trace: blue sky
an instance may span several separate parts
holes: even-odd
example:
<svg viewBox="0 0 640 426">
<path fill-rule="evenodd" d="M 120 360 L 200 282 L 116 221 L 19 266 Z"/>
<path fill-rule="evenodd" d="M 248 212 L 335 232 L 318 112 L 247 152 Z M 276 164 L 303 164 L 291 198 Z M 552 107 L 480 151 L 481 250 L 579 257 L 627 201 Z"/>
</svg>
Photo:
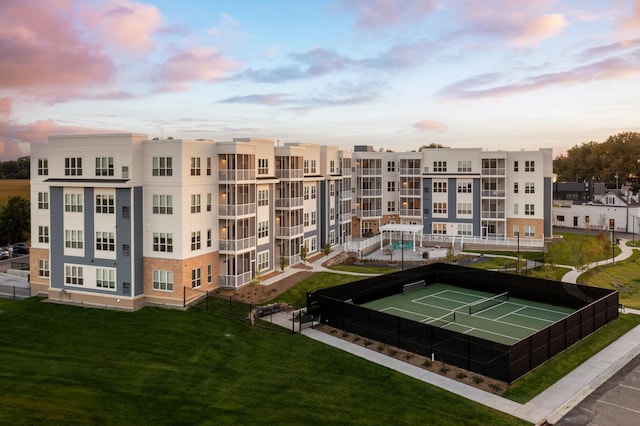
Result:
<svg viewBox="0 0 640 426">
<path fill-rule="evenodd" d="M 152 136 L 228 140 L 234 137 L 266 137 L 288 142 L 305 142 L 335 145 L 347 150 L 360 143 L 401 151 L 436 142 L 451 147 L 478 147 L 503 150 L 553 148 L 556 155 L 581 142 L 600 141 L 622 131 L 640 131 L 640 0 L 565 1 L 539 0 L 530 3 L 513 0 L 339 0 L 239 1 L 23 0 L 0 2 L 0 160 L 27 155 L 30 143 L 44 143 L 48 135 L 102 132 L 138 132 Z"/>
</svg>

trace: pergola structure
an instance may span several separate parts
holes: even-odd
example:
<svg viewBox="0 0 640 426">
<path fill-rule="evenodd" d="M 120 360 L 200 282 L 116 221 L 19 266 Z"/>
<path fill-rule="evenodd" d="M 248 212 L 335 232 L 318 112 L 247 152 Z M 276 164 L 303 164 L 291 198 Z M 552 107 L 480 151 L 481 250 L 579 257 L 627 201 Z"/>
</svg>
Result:
<svg viewBox="0 0 640 426">
<path fill-rule="evenodd" d="M 380 249 L 382 249 L 384 244 L 384 235 L 385 231 L 389 233 L 392 236 L 394 232 L 401 232 L 401 240 L 404 241 L 404 233 L 408 232 L 412 235 L 413 247 L 413 251 L 416 252 L 416 233 L 419 237 L 419 244 L 422 245 L 422 241 L 423 229 L 422 225 L 406 224 L 387 224 L 379 227 L 381 234 L 382 238 L 380 240 Z"/>
</svg>

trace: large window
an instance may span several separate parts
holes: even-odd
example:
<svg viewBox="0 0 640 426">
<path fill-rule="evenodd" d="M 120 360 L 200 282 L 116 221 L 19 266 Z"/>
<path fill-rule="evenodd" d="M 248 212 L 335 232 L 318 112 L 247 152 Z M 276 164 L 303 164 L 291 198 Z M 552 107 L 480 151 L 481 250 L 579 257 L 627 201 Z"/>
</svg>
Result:
<svg viewBox="0 0 640 426">
<path fill-rule="evenodd" d="M 447 162 L 445 161 L 434 161 L 433 164 L 433 171 L 436 172 L 447 172 Z"/>
<path fill-rule="evenodd" d="M 525 182 L 525 194 L 531 194 L 535 193 L 535 183 L 533 182 Z"/>
<path fill-rule="evenodd" d="M 95 209 L 96 213 L 103 214 L 114 214 L 114 195 L 98 194 L 96 196 L 96 202 Z"/>
<path fill-rule="evenodd" d="M 258 174 L 261 175 L 267 175 L 268 173 L 268 159 L 264 158 L 260 158 L 259 160 L 258 158 Z"/>
<path fill-rule="evenodd" d="M 267 251 L 262 251 L 264 252 L 259 252 L 257 256 L 257 267 L 259 271 L 261 271 L 269 268 L 269 252 Z"/>
<path fill-rule="evenodd" d="M 206 160 L 206 172 L 207 176 L 209 176 L 211 175 L 212 165 L 212 161 L 210 157 L 207 157 Z"/>
<path fill-rule="evenodd" d="M 258 223 L 258 238 L 261 238 L 268 237 L 269 233 L 269 222 L 267 221 L 262 221 Z"/>
<path fill-rule="evenodd" d="M 66 157 L 65 160 L 65 176 L 82 176 L 82 158 L 78 157 Z"/>
<path fill-rule="evenodd" d="M 111 289 L 115 289 L 115 270 L 111 268 L 97 268 L 96 271 L 96 285 L 98 288 Z"/>
<path fill-rule="evenodd" d="M 207 247 L 211 247 L 212 245 L 212 233 L 211 229 L 207 229 L 207 239 L 206 243 Z"/>
<path fill-rule="evenodd" d="M 83 268 L 80 266 L 65 265 L 65 284 L 82 286 L 84 284 L 83 275 Z"/>
<path fill-rule="evenodd" d="M 311 225 L 316 225 L 317 223 L 317 213 L 316 211 L 312 211 L 311 214 Z"/>
<path fill-rule="evenodd" d="M 395 172 L 395 162 L 393 161 L 388 161 L 387 166 L 387 171 L 390 172 Z"/>
<path fill-rule="evenodd" d="M 65 230 L 65 247 L 75 249 L 83 249 L 83 230 Z"/>
<path fill-rule="evenodd" d="M 157 270 L 153 270 L 153 289 L 161 291 L 173 291 L 173 271 Z"/>
<path fill-rule="evenodd" d="M 197 250 L 201 248 L 201 233 L 200 231 L 196 231 L 191 233 L 191 249 L 192 251 Z"/>
<path fill-rule="evenodd" d="M 445 181 L 434 181 L 433 184 L 433 192 L 436 193 L 446 193 L 447 191 L 447 182 Z"/>
<path fill-rule="evenodd" d="M 317 188 L 316 186 L 312 186 L 311 189 L 311 199 L 316 199 L 317 193 Z"/>
<path fill-rule="evenodd" d="M 191 176 L 200 176 L 201 174 L 201 161 L 200 157 L 191 157 Z"/>
<path fill-rule="evenodd" d="M 191 213 L 200 213 L 201 209 L 201 195 L 199 194 L 192 194 L 191 197 Z"/>
<path fill-rule="evenodd" d="M 38 241 L 41 243 L 49 243 L 49 227 L 47 226 L 39 226 L 38 229 L 39 230 L 38 235 Z"/>
<path fill-rule="evenodd" d="M 527 237 L 531 237 L 531 238 L 535 237 L 535 226 L 533 225 L 525 225 L 524 228 L 524 236 Z"/>
<path fill-rule="evenodd" d="M 467 173 L 472 171 L 472 161 L 470 160 L 459 160 L 458 163 L 458 172 L 463 173 Z"/>
<path fill-rule="evenodd" d="M 96 176 L 114 176 L 114 162 L 113 157 L 96 157 L 95 162 L 95 170 Z"/>
<path fill-rule="evenodd" d="M 192 277 L 191 284 L 192 288 L 196 288 L 201 286 L 201 269 L 199 266 L 198 268 L 192 269 Z"/>
<path fill-rule="evenodd" d="M 258 190 L 258 206 L 267 206 L 269 203 L 269 192 L 268 188 L 263 190 Z"/>
<path fill-rule="evenodd" d="M 457 192 L 460 193 L 471 193 L 472 191 L 472 182 L 466 181 L 461 181 L 457 182 Z"/>
<path fill-rule="evenodd" d="M 514 194 L 517 194 L 519 191 L 519 184 L 518 182 L 514 182 L 513 190 Z"/>
<path fill-rule="evenodd" d="M 153 195 L 153 214 L 173 214 L 172 199 L 172 195 Z"/>
<path fill-rule="evenodd" d="M 48 174 L 48 159 L 38 159 L 38 175 L 43 176 L 49 175 Z"/>
<path fill-rule="evenodd" d="M 310 188 L 309 186 L 305 186 L 303 189 L 303 198 L 304 200 L 308 200 L 310 197 Z"/>
<path fill-rule="evenodd" d="M 173 240 L 172 233 L 153 233 L 153 251 L 158 252 L 173 252 Z"/>
<path fill-rule="evenodd" d="M 457 214 L 462 215 L 468 215 L 472 214 L 472 203 L 458 203 L 457 208 Z"/>
<path fill-rule="evenodd" d="M 531 216 L 535 215 L 535 205 L 533 204 L 525 204 L 525 213 L 523 214 Z"/>
<path fill-rule="evenodd" d="M 395 201 L 388 201 L 387 207 L 387 211 L 390 212 L 395 212 L 396 210 L 396 205 Z"/>
<path fill-rule="evenodd" d="M 443 235 L 447 233 L 446 232 L 447 228 L 445 223 L 433 223 L 432 230 L 433 228 L 433 234 L 439 234 Z"/>
<path fill-rule="evenodd" d="M 535 161 L 525 161 L 525 172 L 535 172 Z"/>
<path fill-rule="evenodd" d="M 467 236 L 471 236 L 472 234 L 473 228 L 473 224 L 467 223 L 460 223 L 462 224 L 457 224 L 457 235 Z"/>
<path fill-rule="evenodd" d="M 434 202 L 433 205 L 433 214 L 446 214 L 447 212 L 447 203 L 441 202 Z"/>
<path fill-rule="evenodd" d="M 65 212 L 83 212 L 83 197 L 81 193 L 66 193 L 65 196 Z"/>
<path fill-rule="evenodd" d="M 38 276 L 41 278 L 49 278 L 50 276 L 50 272 L 49 259 L 39 259 L 38 262 Z"/>
<path fill-rule="evenodd" d="M 152 176 L 172 176 L 172 157 L 152 157 Z"/>
<path fill-rule="evenodd" d="M 96 232 L 96 250 L 99 251 L 111 251 L 111 252 L 115 251 L 115 240 L 113 232 Z"/>
<path fill-rule="evenodd" d="M 305 227 L 309 226 L 310 222 L 309 221 L 309 213 L 304 213 L 303 218 L 303 223 L 304 227 Z"/>
<path fill-rule="evenodd" d="M 396 182 L 394 181 L 389 181 L 387 187 L 387 191 L 390 192 L 395 192 L 396 190 Z"/>
<path fill-rule="evenodd" d="M 38 209 L 49 209 L 49 199 L 48 195 L 50 195 L 46 192 L 38 192 Z"/>
</svg>

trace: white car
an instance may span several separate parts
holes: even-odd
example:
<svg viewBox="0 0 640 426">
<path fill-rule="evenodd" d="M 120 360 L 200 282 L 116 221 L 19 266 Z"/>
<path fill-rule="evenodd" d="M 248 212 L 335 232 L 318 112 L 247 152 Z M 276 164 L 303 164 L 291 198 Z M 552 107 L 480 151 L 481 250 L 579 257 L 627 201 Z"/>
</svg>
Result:
<svg viewBox="0 0 640 426">
<path fill-rule="evenodd" d="M 2 247 L 0 247 L 0 260 L 8 259 L 9 257 L 9 252 L 6 248 Z"/>
</svg>

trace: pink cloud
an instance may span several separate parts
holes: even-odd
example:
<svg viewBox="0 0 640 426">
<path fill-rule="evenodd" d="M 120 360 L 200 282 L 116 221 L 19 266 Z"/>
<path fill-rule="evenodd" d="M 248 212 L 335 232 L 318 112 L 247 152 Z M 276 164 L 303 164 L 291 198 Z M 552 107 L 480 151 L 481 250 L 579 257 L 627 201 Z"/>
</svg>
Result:
<svg viewBox="0 0 640 426">
<path fill-rule="evenodd" d="M 155 45 L 153 35 L 161 28 L 163 20 L 159 10 L 154 5 L 145 5 L 134 1 L 122 0 L 110 0 L 94 8 L 86 6 L 82 6 L 85 24 L 89 27 L 97 29 L 102 39 L 112 42 L 120 49 L 133 52 L 148 51 L 153 49 Z"/>
<path fill-rule="evenodd" d="M 635 0 L 634 7 L 632 15 L 627 18 L 623 19 L 621 23 L 623 31 L 635 32 L 636 33 L 640 31 L 640 0 Z"/>
<path fill-rule="evenodd" d="M 2 97 L 4 98 L 0 98 L 0 117 L 6 117 L 8 118 L 11 114 L 12 110 L 12 106 L 11 99 L 7 97 Z"/>
<path fill-rule="evenodd" d="M 405 0 L 401 1 L 393 0 L 344 0 L 342 3 L 343 7 L 356 13 L 356 23 L 357 27 L 363 30 L 377 30 L 395 26 L 399 24 L 418 21 L 433 12 L 436 8 L 439 2 L 438 0 Z"/>
<path fill-rule="evenodd" d="M 442 122 L 426 119 L 414 124 L 414 128 L 418 129 L 420 131 L 427 131 L 437 133 L 441 133 L 445 131 L 445 126 Z"/>
<path fill-rule="evenodd" d="M 41 91 L 62 90 L 70 92 L 78 88 L 102 84 L 109 81 L 114 71 L 113 64 L 100 48 L 84 41 L 81 30 L 68 19 L 72 4 L 67 0 L 50 0 L 46 2 L 38 0 L 0 1 L 0 77 L 0 88 L 18 89 L 23 92 L 32 93 Z"/>
<path fill-rule="evenodd" d="M 226 74 L 236 69 L 238 65 L 235 61 L 224 58 L 218 50 L 210 47 L 199 46 L 176 51 L 159 67 L 162 69 L 161 76 L 161 81 L 163 85 L 171 90 L 184 90 L 191 82 L 208 82 L 218 80 L 226 76 Z"/>
</svg>

